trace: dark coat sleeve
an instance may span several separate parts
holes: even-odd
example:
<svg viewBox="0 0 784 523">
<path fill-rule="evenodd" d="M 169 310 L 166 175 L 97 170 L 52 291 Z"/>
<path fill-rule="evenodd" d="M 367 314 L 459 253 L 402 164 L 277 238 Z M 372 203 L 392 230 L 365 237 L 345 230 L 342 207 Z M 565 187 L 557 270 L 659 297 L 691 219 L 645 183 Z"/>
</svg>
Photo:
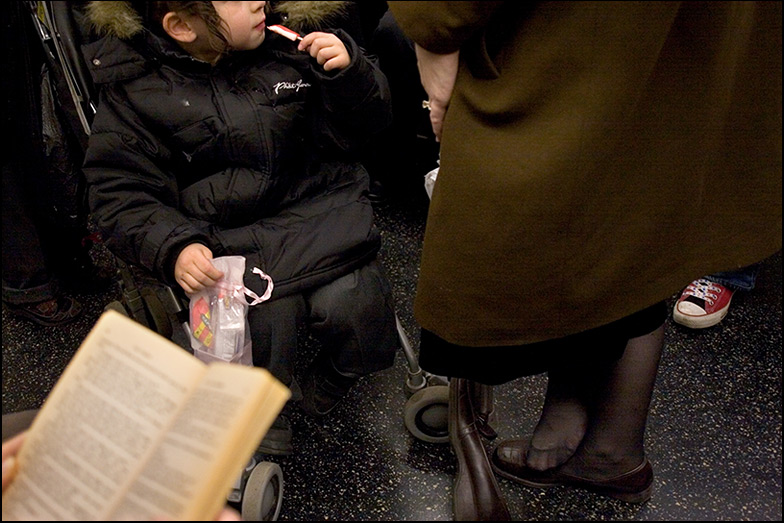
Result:
<svg viewBox="0 0 784 523">
<path fill-rule="evenodd" d="M 488 22 L 505 3 L 498 1 L 431 1 L 427 2 L 415 1 L 397 1 L 390 3 L 389 7 L 403 31 L 420 46 L 434 53 L 446 54 L 459 50 L 463 44 L 486 26 Z M 523 2 L 515 2 L 518 6 Z"/>
<path fill-rule="evenodd" d="M 189 243 L 208 243 L 204 230 L 206 224 L 190 219 L 177 210 L 179 193 L 175 176 L 163 167 L 171 154 L 142 124 L 135 113 L 127 106 L 118 91 L 121 87 L 105 87 L 101 92 L 98 112 L 95 119 L 84 164 L 84 171 L 89 187 L 90 208 L 110 250 L 127 262 L 141 265 L 167 283 L 174 284 L 173 268 L 180 251 Z"/>
<path fill-rule="evenodd" d="M 392 115 L 390 90 L 386 76 L 381 71 L 376 61 L 372 59 L 343 30 L 336 30 L 335 34 L 342 40 L 352 58 L 349 66 L 339 71 L 324 71 L 322 67 L 313 61 L 312 69 L 319 86 L 321 101 L 317 104 L 316 127 L 320 134 L 317 138 L 317 143 L 331 143 L 337 145 L 343 151 L 354 152 L 372 137 L 391 124 Z"/>
</svg>

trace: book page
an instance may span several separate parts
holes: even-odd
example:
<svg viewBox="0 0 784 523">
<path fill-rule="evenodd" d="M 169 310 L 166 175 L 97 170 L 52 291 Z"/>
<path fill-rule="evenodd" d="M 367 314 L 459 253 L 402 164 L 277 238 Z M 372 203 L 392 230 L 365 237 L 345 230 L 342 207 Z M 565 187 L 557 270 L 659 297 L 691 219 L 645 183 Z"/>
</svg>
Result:
<svg viewBox="0 0 784 523">
<path fill-rule="evenodd" d="M 178 416 L 176 421 L 128 494 L 111 514 L 111 519 L 120 520 L 159 517 L 189 520 L 213 519 L 226 502 L 226 496 L 291 393 L 264 369 L 221 363 L 215 363 L 210 365 L 198 388 Z"/>
<path fill-rule="evenodd" d="M 206 366 L 177 345 L 117 312 L 110 311 L 103 314 L 69 364 L 33 423 L 18 458 L 18 472 L 15 480 L 2 495 L 2 518 L 28 520 L 81 520 L 105 519 L 106 512 L 124 493 L 146 459 L 151 455 L 182 404 L 206 370 Z"/>
</svg>

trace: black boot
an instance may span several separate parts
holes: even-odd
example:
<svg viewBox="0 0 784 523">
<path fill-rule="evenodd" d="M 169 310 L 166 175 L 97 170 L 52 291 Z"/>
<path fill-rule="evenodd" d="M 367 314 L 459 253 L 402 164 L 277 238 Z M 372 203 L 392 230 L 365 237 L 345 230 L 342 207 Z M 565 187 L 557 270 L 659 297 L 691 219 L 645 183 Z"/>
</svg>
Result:
<svg viewBox="0 0 784 523">
<path fill-rule="evenodd" d="M 485 439 L 492 440 L 497 437 L 497 433 L 490 424 L 493 418 L 494 410 L 493 387 L 475 382 L 470 382 L 469 390 L 471 391 L 471 403 L 474 409 L 474 414 L 478 431 Z"/>
<path fill-rule="evenodd" d="M 449 417 L 449 427 L 450 441 L 458 461 L 458 468 L 453 490 L 453 506 L 455 521 L 498 521 L 511 519 L 485 451 L 478 427 L 485 422 L 477 420 L 472 402 L 480 389 L 471 389 L 476 385 L 464 379 L 454 379 L 450 380 Z"/>
<path fill-rule="evenodd" d="M 358 376 L 343 373 L 337 370 L 329 358 L 318 358 L 306 373 L 303 380 L 302 391 L 303 397 L 301 407 L 305 412 L 314 417 L 320 418 L 332 411 L 358 380 Z"/>
<path fill-rule="evenodd" d="M 284 414 L 280 414 L 265 435 L 258 448 L 257 452 L 270 455 L 290 455 L 293 451 L 293 433 L 292 428 L 288 419 Z"/>
</svg>

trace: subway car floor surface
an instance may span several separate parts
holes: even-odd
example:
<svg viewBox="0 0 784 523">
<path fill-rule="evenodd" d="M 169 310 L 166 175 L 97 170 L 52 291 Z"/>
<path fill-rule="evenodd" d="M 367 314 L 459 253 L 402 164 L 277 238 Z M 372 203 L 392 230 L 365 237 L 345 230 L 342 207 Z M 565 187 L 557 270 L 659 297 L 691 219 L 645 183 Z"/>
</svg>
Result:
<svg viewBox="0 0 784 523">
<path fill-rule="evenodd" d="M 735 294 L 728 316 L 718 326 L 694 331 L 667 321 L 665 345 L 646 432 L 646 451 L 655 473 L 652 500 L 642 505 L 629 504 L 573 488 L 532 489 L 499 478 L 499 484 L 514 520 L 722 520 L 782 520 L 782 349 L 781 330 L 782 262 L 780 252 L 763 262 L 755 291 Z M 452 520 L 452 482 L 456 471 L 456 460 L 449 444 L 420 441 L 408 431 L 403 420 L 409 364 L 401 349 L 392 368 L 361 380 L 341 404 L 323 420 L 314 420 L 295 408 L 290 418 L 294 431 L 294 453 L 286 457 L 269 457 L 283 470 L 284 490 L 280 520 Z M 96 295 L 73 294 L 85 307 L 80 319 L 64 327 L 40 327 L 2 308 L 2 405 L 4 414 L 39 407 L 106 304 L 120 296 L 118 288 Z M 393 285 L 398 316 L 416 352 L 420 332 L 411 313 L 427 210 L 427 197 L 423 193 L 395 197 L 374 205 L 384 241 L 380 258 Z M 546 385 L 545 374 L 520 379 L 495 388 L 495 427 L 500 439 L 530 435 L 538 419 Z M 111 267 L 113 259 L 100 244 L 92 250 L 97 264 Z M 306 339 L 300 358 L 312 358 L 316 343 Z"/>
</svg>

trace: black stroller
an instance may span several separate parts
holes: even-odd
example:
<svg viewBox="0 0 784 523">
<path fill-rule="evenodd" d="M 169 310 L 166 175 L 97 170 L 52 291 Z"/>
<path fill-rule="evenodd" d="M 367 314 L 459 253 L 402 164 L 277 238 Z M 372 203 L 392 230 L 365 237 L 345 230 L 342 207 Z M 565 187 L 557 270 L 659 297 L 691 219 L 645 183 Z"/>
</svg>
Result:
<svg viewBox="0 0 784 523">
<path fill-rule="evenodd" d="M 60 88 L 57 102 L 64 107 L 63 114 L 68 115 L 70 129 L 79 134 L 77 140 L 84 148 L 96 110 L 97 94 L 81 53 L 81 46 L 95 39 L 84 20 L 84 9 L 86 2 L 39 1 L 27 2 L 33 22 L 44 49 L 48 68 Z M 116 257 L 117 279 L 121 292 L 119 301 L 112 302 L 105 308 L 117 310 L 186 348 L 189 332 L 187 303 L 171 289 L 134 266 Z M 426 442 L 445 443 L 449 441 L 447 422 L 449 394 L 446 379 L 423 372 L 419 365 L 406 333 L 400 322 L 396 319 L 400 341 L 409 366 L 406 387 L 409 398 L 404 409 L 405 424 L 414 437 Z M 283 478 L 279 465 L 254 457 L 242 472 L 229 496 L 229 501 L 241 504 L 243 520 L 276 520 L 282 504 Z"/>
</svg>

